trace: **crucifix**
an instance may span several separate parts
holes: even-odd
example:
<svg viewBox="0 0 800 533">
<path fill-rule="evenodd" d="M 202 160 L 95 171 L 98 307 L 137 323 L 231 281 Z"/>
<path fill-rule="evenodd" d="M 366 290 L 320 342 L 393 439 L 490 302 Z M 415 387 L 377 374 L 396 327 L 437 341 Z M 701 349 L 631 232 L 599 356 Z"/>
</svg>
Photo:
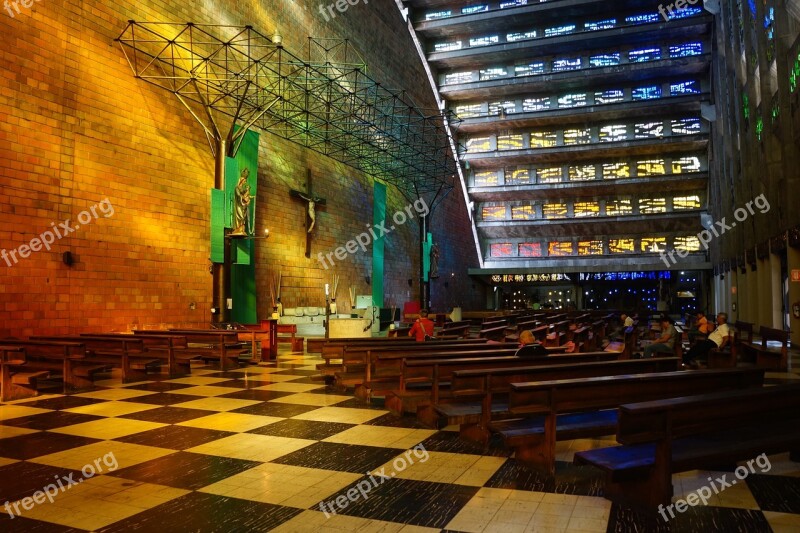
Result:
<svg viewBox="0 0 800 533">
<path fill-rule="evenodd" d="M 313 185 L 311 169 L 307 169 L 307 181 L 306 186 L 307 192 L 303 192 L 295 190 L 290 191 L 291 196 L 300 199 L 307 204 L 305 221 L 306 235 L 306 243 L 305 256 L 310 259 L 311 253 L 311 242 L 312 232 L 315 226 L 316 220 L 316 207 L 326 205 L 326 199 L 320 197 L 316 197 L 313 193 Z"/>
</svg>

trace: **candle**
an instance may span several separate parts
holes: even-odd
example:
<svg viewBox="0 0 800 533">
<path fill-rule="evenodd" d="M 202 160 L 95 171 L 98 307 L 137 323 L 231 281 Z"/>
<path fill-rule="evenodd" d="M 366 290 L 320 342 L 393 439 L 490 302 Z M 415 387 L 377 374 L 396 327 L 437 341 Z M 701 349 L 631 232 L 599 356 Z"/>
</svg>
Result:
<svg viewBox="0 0 800 533">
<path fill-rule="evenodd" d="M 328 296 L 329 294 L 329 284 L 326 283 L 325 286 L 325 295 Z"/>
</svg>

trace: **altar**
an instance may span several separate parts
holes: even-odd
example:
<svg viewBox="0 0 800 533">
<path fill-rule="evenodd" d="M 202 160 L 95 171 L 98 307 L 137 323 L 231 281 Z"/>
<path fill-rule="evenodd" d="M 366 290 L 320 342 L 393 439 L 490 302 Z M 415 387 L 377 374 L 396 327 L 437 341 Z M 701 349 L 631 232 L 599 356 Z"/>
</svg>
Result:
<svg viewBox="0 0 800 533">
<path fill-rule="evenodd" d="M 371 325 L 372 320 L 365 318 L 329 318 L 329 338 L 368 338 L 372 336 Z"/>
</svg>

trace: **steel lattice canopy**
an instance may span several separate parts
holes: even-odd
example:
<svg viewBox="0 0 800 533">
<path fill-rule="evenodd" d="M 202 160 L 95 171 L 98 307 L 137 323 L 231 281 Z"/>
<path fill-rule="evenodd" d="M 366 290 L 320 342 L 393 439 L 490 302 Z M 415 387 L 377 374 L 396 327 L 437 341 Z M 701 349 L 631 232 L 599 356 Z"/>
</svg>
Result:
<svg viewBox="0 0 800 533">
<path fill-rule="evenodd" d="M 220 113 L 246 127 L 256 127 L 316 151 L 396 186 L 408 197 L 452 188 L 457 171 L 447 125 L 441 111 L 418 108 L 402 93 L 385 88 L 366 74 L 366 67 L 347 40 L 323 40 L 310 38 L 306 59 L 301 59 L 251 27 L 130 21 L 117 40 L 136 77 L 167 90 L 176 95 L 204 127 L 211 143 L 216 127 L 214 113 Z M 202 112 L 193 111 L 192 106 L 201 106 Z M 447 117 L 449 124 L 455 123 L 452 117 Z"/>
</svg>

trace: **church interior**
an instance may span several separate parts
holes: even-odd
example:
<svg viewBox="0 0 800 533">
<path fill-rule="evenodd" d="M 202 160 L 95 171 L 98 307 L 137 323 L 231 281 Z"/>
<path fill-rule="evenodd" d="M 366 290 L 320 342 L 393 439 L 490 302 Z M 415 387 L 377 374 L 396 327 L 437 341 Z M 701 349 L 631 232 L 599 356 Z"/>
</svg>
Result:
<svg viewBox="0 0 800 533">
<path fill-rule="evenodd" d="M 220 1 L 5 0 L 0 12 L 0 530 L 12 532 L 532 532 L 800 532 L 800 70 L 800 0 L 268 0 Z"/>
</svg>

